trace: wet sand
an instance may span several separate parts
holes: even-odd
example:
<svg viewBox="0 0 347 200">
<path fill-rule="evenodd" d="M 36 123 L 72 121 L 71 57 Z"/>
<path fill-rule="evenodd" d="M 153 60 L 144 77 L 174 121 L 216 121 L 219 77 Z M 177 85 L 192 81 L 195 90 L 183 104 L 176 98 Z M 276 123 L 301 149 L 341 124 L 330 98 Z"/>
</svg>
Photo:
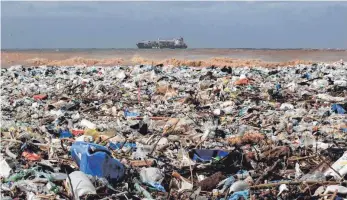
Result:
<svg viewBox="0 0 347 200">
<path fill-rule="evenodd" d="M 89 65 L 109 65 L 122 64 L 126 65 L 135 64 L 161 63 L 178 65 L 183 64 L 191 64 L 197 66 L 201 66 L 214 64 L 218 65 L 228 65 L 235 66 L 239 65 L 266 64 L 275 65 L 279 64 L 284 65 L 288 63 L 330 62 L 342 60 L 347 60 L 347 50 L 304 50 L 300 49 L 296 50 L 271 50 L 249 49 L 188 49 L 180 50 L 140 49 L 64 49 L 62 50 L 2 50 L 1 66 L 6 67 L 17 64 L 28 65 L 55 64 L 54 65 L 86 64 Z"/>
</svg>

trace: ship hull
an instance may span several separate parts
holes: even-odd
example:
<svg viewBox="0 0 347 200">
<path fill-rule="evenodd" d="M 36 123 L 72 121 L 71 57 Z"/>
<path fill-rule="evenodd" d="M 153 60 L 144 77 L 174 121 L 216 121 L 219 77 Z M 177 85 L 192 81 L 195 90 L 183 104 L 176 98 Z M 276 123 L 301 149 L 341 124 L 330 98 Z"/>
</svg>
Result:
<svg viewBox="0 0 347 200">
<path fill-rule="evenodd" d="M 139 49 L 148 49 L 159 48 L 153 45 L 143 44 L 144 43 L 140 43 L 136 44 Z"/>
</svg>

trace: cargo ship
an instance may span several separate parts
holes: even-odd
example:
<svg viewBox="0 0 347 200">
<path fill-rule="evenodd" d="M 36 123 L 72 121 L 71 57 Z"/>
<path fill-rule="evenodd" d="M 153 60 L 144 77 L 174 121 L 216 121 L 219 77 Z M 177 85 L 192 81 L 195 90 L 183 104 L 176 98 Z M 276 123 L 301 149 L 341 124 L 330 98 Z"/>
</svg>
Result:
<svg viewBox="0 0 347 200">
<path fill-rule="evenodd" d="M 158 39 L 157 41 L 141 41 L 136 44 L 139 49 L 166 49 L 164 48 L 173 49 L 185 49 L 188 47 L 187 44 L 185 44 L 183 37 L 179 37 L 181 38 L 176 38 L 164 40 L 159 38 Z"/>
</svg>

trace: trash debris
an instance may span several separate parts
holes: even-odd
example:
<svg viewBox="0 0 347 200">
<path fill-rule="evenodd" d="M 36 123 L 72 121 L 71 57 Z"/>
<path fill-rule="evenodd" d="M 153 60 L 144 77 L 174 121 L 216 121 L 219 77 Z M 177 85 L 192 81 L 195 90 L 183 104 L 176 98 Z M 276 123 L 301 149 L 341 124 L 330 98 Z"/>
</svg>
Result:
<svg viewBox="0 0 347 200">
<path fill-rule="evenodd" d="M 214 160 L 219 160 L 223 158 L 228 155 L 228 152 L 215 150 L 201 149 L 193 149 L 190 154 L 193 155 L 191 158 L 193 161 L 203 161 L 201 162 Z"/>
<path fill-rule="evenodd" d="M 248 67 L 177 67 L 161 65 L 115 66 L 58 66 L 15 66 L 1 69 L 1 112 L 1 152 L 0 157 L 1 199 L 213 199 L 228 200 L 251 199 L 347 199 L 347 66 L 342 62 L 264 68 L 256 66 Z"/>
<path fill-rule="evenodd" d="M 84 173 L 80 171 L 75 171 L 71 173 L 70 172 L 69 177 L 66 181 L 69 186 L 71 187 L 68 188 L 72 188 L 72 191 L 70 192 L 73 192 L 76 199 L 81 199 L 78 197 L 80 197 L 87 194 L 96 194 L 96 189 L 93 185 L 92 183 Z M 70 184 L 70 179 L 71 181 L 71 186 Z"/>
<path fill-rule="evenodd" d="M 0 177 L 8 178 L 10 174 L 10 173 L 12 170 L 6 161 L 6 159 L 5 161 L 4 159 L 0 161 Z"/>
<path fill-rule="evenodd" d="M 107 148 L 103 146 L 95 144 L 83 142 L 78 142 L 72 143 L 71 149 L 71 153 L 73 160 L 75 160 L 81 171 L 88 174 L 99 177 L 103 177 L 107 178 L 111 182 L 116 182 L 120 181 L 123 177 L 125 172 L 124 166 L 116 159 L 112 158 L 111 154 Z"/>
<path fill-rule="evenodd" d="M 35 153 L 25 152 L 23 152 L 22 155 L 25 159 L 32 161 L 37 161 L 41 159 L 41 157 Z"/>
<path fill-rule="evenodd" d="M 225 178 L 223 174 L 220 172 L 218 172 L 209 177 L 204 179 L 204 180 L 201 181 L 196 185 L 200 186 L 203 191 L 212 191 L 221 180 Z"/>
</svg>

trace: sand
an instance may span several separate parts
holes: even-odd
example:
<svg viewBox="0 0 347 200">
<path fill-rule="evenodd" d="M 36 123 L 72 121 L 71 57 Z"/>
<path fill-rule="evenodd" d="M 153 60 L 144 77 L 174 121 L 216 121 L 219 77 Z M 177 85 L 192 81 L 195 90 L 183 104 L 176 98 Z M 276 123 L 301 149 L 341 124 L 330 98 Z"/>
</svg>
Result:
<svg viewBox="0 0 347 200">
<path fill-rule="evenodd" d="M 158 64 L 160 63 L 173 65 L 208 66 L 214 65 L 217 66 L 230 66 L 234 67 L 241 66 L 259 66 L 259 65 L 271 67 L 290 65 L 302 63 L 307 64 L 317 62 L 333 62 L 341 60 L 347 60 L 347 50 L 266 50 L 244 49 L 202 49 L 166 50 L 152 49 L 148 50 L 130 49 L 111 49 L 105 50 L 91 49 L 87 50 L 79 49 L 75 50 L 67 49 L 62 50 L 2 50 L 1 66 L 6 67 L 17 64 L 28 65 L 52 65 L 61 66 L 85 64 L 89 66 L 93 65 L 108 66 L 114 65 L 153 64 Z"/>
</svg>

